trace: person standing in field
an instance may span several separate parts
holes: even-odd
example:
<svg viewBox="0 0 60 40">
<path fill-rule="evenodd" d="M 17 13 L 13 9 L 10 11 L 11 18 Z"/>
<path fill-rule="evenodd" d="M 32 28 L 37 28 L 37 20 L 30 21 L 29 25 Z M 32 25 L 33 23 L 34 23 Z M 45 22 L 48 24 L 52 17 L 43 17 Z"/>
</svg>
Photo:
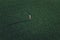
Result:
<svg viewBox="0 0 60 40">
<path fill-rule="evenodd" d="M 26 11 L 28 15 L 28 19 L 31 20 L 32 18 L 32 16 L 30 12 L 29 12 L 25 9 L 24 8 L 25 13 Z"/>
<path fill-rule="evenodd" d="M 32 18 L 32 16 L 31 15 L 27 15 L 29 16 L 29 20 L 33 19 Z"/>
</svg>

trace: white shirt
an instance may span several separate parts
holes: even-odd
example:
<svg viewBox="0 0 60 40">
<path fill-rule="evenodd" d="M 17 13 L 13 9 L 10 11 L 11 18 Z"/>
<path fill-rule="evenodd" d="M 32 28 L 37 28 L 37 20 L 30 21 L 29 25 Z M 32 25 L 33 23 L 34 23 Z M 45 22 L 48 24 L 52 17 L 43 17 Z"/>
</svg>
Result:
<svg viewBox="0 0 60 40">
<path fill-rule="evenodd" d="M 29 15 L 29 19 L 31 20 L 31 15 Z"/>
</svg>

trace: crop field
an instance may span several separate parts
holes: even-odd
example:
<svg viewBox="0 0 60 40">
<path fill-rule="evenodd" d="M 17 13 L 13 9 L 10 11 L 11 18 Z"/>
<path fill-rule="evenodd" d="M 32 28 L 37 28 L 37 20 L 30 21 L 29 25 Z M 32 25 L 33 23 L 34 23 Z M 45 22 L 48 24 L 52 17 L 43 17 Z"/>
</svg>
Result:
<svg viewBox="0 0 60 40">
<path fill-rule="evenodd" d="M 60 40 L 60 0 L 0 0 L 0 40 Z M 28 17 L 29 14 L 32 15 L 32 19 L 30 21 Z"/>
</svg>

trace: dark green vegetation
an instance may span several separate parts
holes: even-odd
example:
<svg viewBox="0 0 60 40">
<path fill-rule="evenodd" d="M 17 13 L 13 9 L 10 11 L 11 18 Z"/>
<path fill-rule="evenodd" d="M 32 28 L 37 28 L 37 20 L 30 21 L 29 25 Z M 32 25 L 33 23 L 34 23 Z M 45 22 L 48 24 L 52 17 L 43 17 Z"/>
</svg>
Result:
<svg viewBox="0 0 60 40">
<path fill-rule="evenodd" d="M 60 40 L 60 0 L 21 0 L 23 1 L 19 0 L 3 0 L 5 1 L 1 0 L 0 1 L 0 40 Z M 32 14 L 32 20 L 29 21 L 28 18 L 28 13 L 23 9 L 25 9 Z"/>
</svg>

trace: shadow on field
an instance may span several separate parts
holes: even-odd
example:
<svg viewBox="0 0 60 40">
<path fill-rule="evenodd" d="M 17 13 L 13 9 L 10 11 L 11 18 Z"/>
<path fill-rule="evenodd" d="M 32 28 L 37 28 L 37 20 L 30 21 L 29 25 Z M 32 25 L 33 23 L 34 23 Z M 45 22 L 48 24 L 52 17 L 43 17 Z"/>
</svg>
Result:
<svg viewBox="0 0 60 40">
<path fill-rule="evenodd" d="M 41 39 L 42 40 L 46 39 L 47 40 L 48 39 L 46 35 L 48 34 L 45 35 L 45 34 L 37 32 L 38 33 L 33 34 L 31 30 L 30 28 L 30 30 L 26 28 L 28 27 L 25 27 L 28 25 L 25 25 L 26 23 L 32 21 L 30 20 L 25 20 L 21 19 L 20 21 L 20 19 L 16 17 L 4 16 L 0 16 L 0 20 L 1 18 L 0 23 L 0 40 L 40 40 Z M 29 25 L 29 27 L 30 27 L 30 26 Z M 44 38 L 45 39 L 43 39 L 43 38 Z"/>
<path fill-rule="evenodd" d="M 26 27 L 26 26 L 23 26 L 24 24 L 21 24 L 21 23 L 26 23 L 26 22 L 29 22 L 30 20 L 24 20 L 22 19 L 20 20 L 20 18 L 17 17 L 12 17 L 12 16 L 0 16 L 0 40 L 22 40 L 23 39 L 23 40 L 26 39 L 25 36 L 29 36 L 27 35 L 29 32 L 28 30 L 26 30 L 23 27 Z M 28 31 L 28 32 L 27 31 Z M 29 35 L 30 35 L 30 34 Z"/>
<path fill-rule="evenodd" d="M 32 30 L 32 28 L 30 30 L 29 29 L 27 29 L 27 27 L 26 27 L 27 25 L 25 25 L 27 22 L 30 22 L 31 20 L 23 20 L 23 19 L 20 20 L 19 18 L 16 17 L 10 17 L 10 16 L 7 17 L 7 16 L 4 16 L 4 17 L 0 16 L 0 18 L 1 20 L 0 20 L 0 40 L 49 40 L 49 36 L 52 36 L 52 37 L 50 37 L 52 39 L 54 40 L 52 37 L 54 37 L 54 35 L 56 35 L 57 33 L 53 34 L 54 32 L 52 33 L 51 31 L 49 35 L 49 32 L 38 32 L 38 31 L 36 33 L 33 33 L 34 31 Z M 29 28 L 30 26 L 28 26 Z M 38 30 L 38 29 L 37 29 Z M 32 31 L 31 31 L 32 30 Z M 53 35 L 53 36 L 52 36 Z"/>
</svg>

